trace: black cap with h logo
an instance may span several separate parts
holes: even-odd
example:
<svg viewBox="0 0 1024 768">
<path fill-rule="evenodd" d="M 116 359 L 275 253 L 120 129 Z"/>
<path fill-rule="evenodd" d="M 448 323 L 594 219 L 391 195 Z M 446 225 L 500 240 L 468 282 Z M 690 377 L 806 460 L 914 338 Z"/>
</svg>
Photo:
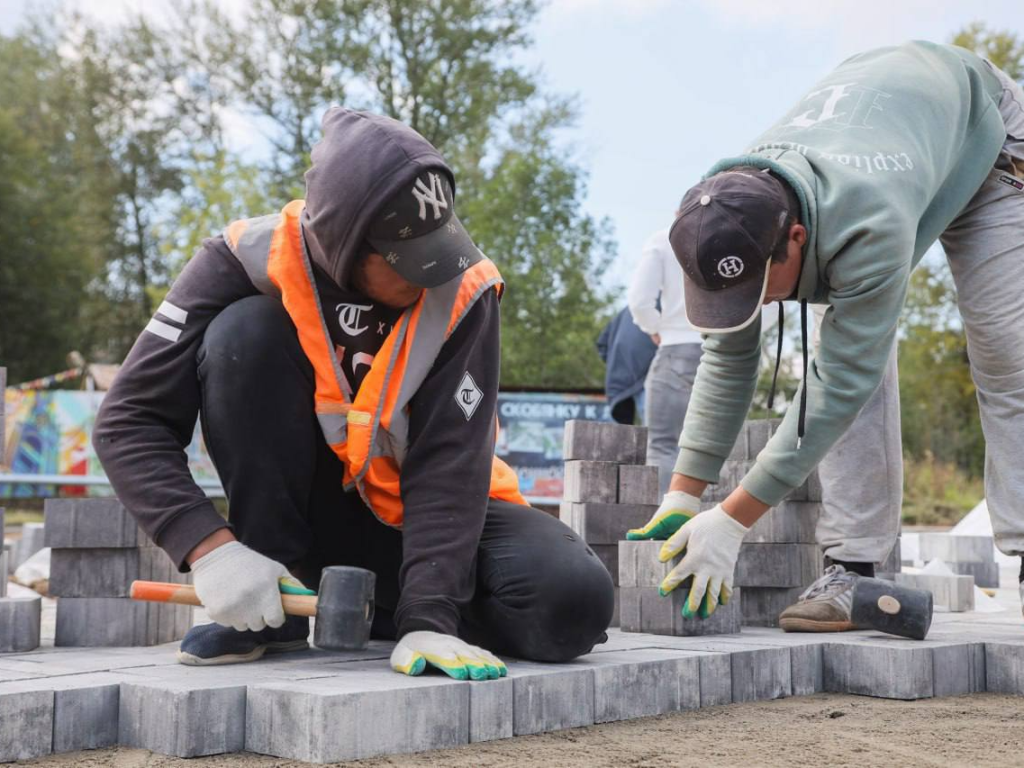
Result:
<svg viewBox="0 0 1024 768">
<path fill-rule="evenodd" d="M 677 217 L 670 231 L 670 243 L 684 273 L 684 294 L 687 319 L 696 330 L 706 333 L 725 333 L 743 330 L 758 316 L 767 289 L 768 273 L 773 249 L 779 241 L 789 213 L 786 195 L 782 183 L 767 172 L 725 171 L 706 179 L 689 190 L 684 197 Z"/>
</svg>

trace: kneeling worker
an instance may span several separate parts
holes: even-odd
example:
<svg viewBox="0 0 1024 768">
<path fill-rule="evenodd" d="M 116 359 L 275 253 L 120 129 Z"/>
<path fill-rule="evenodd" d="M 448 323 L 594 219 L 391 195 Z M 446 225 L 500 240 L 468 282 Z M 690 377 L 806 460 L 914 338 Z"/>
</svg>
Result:
<svg viewBox="0 0 1024 768">
<path fill-rule="evenodd" d="M 207 241 L 185 268 L 132 350 L 102 406 L 94 433 L 95 448 L 119 497 L 149 536 L 184 569 L 192 568 L 196 590 L 214 623 L 191 628 L 179 648 L 181 663 L 203 665 L 255 660 L 266 652 L 308 647 L 309 619 L 283 615 L 278 581 L 292 577 L 315 589 L 322 568 L 337 564 L 367 568 L 378 575 L 373 637 L 399 640 L 390 663 L 398 671 L 417 675 L 428 663 L 459 679 L 505 675 L 498 653 L 552 663 L 573 659 L 602 641 L 614 606 L 611 577 L 582 541 L 556 519 L 526 505 L 511 469 L 494 456 L 500 351 L 499 300 L 504 284 L 493 263 L 481 255 L 455 215 L 453 175 L 435 148 L 413 130 L 388 118 L 336 108 L 327 112 L 306 180 L 306 201 L 293 201 L 279 214 L 232 223 L 223 235 Z M 190 477 L 184 451 L 191 439 L 197 416 L 229 499 L 229 522 L 223 519 Z"/>
</svg>

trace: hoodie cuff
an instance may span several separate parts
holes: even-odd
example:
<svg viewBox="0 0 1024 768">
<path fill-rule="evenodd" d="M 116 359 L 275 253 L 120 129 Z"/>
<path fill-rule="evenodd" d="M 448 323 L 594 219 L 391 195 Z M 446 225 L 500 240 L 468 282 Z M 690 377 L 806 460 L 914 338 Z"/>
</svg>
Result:
<svg viewBox="0 0 1024 768">
<path fill-rule="evenodd" d="M 446 602 L 419 602 L 412 605 L 400 608 L 396 616 L 397 634 L 397 639 L 401 639 L 405 635 L 415 631 L 430 631 L 453 636 L 458 636 L 459 612 Z"/>
<path fill-rule="evenodd" d="M 201 542 L 219 529 L 230 527 L 226 520 L 219 515 L 211 502 L 206 502 L 200 505 L 184 511 L 166 523 L 154 538 L 154 543 L 166 552 L 182 573 L 191 570 L 185 561 L 188 554 Z"/>
<path fill-rule="evenodd" d="M 741 481 L 741 487 L 759 501 L 772 507 L 776 506 L 797 487 L 773 477 L 760 463 L 755 463 L 755 465 Z"/>
<path fill-rule="evenodd" d="M 680 448 L 674 470 L 675 473 L 714 484 L 718 483 L 721 470 L 725 460 L 724 458 L 686 448 Z"/>
</svg>

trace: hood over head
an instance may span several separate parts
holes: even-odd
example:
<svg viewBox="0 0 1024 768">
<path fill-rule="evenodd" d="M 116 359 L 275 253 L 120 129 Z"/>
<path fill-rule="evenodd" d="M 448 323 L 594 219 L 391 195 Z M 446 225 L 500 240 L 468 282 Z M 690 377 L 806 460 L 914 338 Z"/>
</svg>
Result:
<svg viewBox="0 0 1024 768">
<path fill-rule="evenodd" d="M 436 149 L 413 129 L 393 119 L 376 114 L 335 107 L 327 111 L 322 122 L 322 137 L 312 150 L 312 165 L 305 175 L 306 197 L 302 220 L 302 227 L 311 259 L 338 285 L 348 288 L 351 268 L 365 241 L 372 220 L 381 207 L 401 189 L 412 184 L 419 175 L 427 170 L 442 171 L 454 187 L 453 174 Z"/>
</svg>

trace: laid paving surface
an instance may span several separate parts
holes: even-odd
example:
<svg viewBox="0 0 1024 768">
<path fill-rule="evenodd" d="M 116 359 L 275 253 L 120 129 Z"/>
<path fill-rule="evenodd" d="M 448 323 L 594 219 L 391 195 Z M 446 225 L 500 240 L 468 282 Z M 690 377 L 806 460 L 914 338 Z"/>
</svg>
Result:
<svg viewBox="0 0 1024 768">
<path fill-rule="evenodd" d="M 255 664 L 189 669 L 174 662 L 174 644 L 145 648 L 42 648 L 34 652 L 0 656 L 0 761 L 120 744 L 183 757 L 246 751 L 319 763 L 433 749 L 732 703 L 758 701 L 827 692 L 910 700 L 984 692 L 1024 695 L 1024 622 L 1010 590 L 1004 590 L 1005 613 L 937 613 L 928 640 L 918 642 L 867 632 L 836 634 L 787 634 L 771 629 L 746 628 L 739 634 L 682 638 L 610 631 L 608 643 L 568 665 L 547 665 L 509 660 L 509 678 L 485 683 L 456 682 L 437 674 L 407 679 L 387 669 L 391 643 L 373 642 L 365 652 L 342 654 L 315 650 L 269 657 Z"/>
</svg>

